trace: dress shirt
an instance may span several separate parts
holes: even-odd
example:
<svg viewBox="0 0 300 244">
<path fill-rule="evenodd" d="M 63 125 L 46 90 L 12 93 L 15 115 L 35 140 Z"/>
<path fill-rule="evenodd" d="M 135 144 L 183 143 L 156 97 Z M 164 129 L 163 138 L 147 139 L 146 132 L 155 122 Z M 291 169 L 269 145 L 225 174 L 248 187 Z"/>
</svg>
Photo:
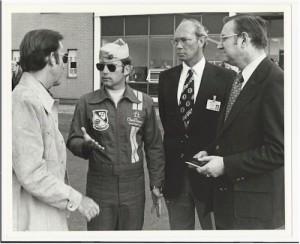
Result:
<svg viewBox="0 0 300 244">
<path fill-rule="evenodd" d="M 188 75 L 188 71 L 192 68 L 194 71 L 193 78 L 194 76 L 194 103 L 196 102 L 198 91 L 200 86 L 204 68 L 205 68 L 205 58 L 203 57 L 195 66 L 191 67 L 187 66 L 183 61 L 182 65 L 183 67 L 182 69 L 178 86 L 177 99 L 179 105 L 181 95 L 185 81 Z"/>
<path fill-rule="evenodd" d="M 255 60 L 246 66 L 242 72 L 242 74 L 244 81 L 241 88 L 242 90 L 243 88 L 255 70 L 262 61 L 266 56 L 265 52 L 264 54 L 255 59 Z"/>
</svg>

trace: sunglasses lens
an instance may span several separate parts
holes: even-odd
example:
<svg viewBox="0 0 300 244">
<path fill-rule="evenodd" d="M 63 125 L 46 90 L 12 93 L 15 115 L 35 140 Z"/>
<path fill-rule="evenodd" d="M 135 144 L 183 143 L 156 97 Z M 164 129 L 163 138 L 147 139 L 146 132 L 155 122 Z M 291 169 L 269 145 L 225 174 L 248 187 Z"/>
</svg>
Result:
<svg viewBox="0 0 300 244">
<path fill-rule="evenodd" d="M 114 72 L 116 70 L 116 66 L 112 64 L 107 64 L 107 67 L 110 72 Z"/>
<path fill-rule="evenodd" d="M 97 62 L 96 66 L 99 71 L 103 71 L 105 66 L 104 64 L 98 63 Z"/>
</svg>

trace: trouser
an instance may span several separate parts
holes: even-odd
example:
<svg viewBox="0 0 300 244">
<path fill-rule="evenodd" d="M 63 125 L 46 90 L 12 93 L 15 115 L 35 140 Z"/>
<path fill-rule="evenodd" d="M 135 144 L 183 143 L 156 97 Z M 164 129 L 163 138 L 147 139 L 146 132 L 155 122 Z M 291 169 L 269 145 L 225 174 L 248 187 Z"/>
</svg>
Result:
<svg viewBox="0 0 300 244">
<path fill-rule="evenodd" d="M 186 173 L 183 181 L 183 185 L 182 190 L 180 194 L 177 198 L 165 198 L 166 204 L 168 210 L 169 220 L 171 230 L 195 230 L 195 209 L 196 209 L 199 220 L 201 227 L 201 229 L 206 230 L 210 230 L 215 229 L 214 224 L 213 214 L 211 212 L 204 217 L 205 207 L 205 201 L 200 201 L 196 199 L 192 191 L 189 181 L 187 173 Z"/>
<path fill-rule="evenodd" d="M 145 197 L 145 185 L 143 168 L 131 168 L 130 166 L 124 172 L 124 168 L 118 170 L 118 174 L 114 174 L 116 170 L 112 169 L 110 173 L 111 166 L 107 166 L 107 172 L 95 170 L 89 170 L 87 178 L 87 184 L 86 195 L 93 199 L 97 203 L 99 204 L 100 210 L 100 214 L 87 223 L 87 228 L 89 231 L 96 230 L 142 230 L 144 219 Z"/>
</svg>

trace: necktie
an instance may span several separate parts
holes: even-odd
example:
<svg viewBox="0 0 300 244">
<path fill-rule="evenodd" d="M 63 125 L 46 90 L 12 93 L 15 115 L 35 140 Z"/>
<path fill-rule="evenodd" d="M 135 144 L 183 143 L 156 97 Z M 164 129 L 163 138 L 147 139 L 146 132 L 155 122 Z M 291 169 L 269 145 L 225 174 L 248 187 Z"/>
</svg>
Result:
<svg viewBox="0 0 300 244">
<path fill-rule="evenodd" d="M 226 109 L 225 118 L 225 122 L 235 102 L 241 91 L 242 84 L 244 80 L 243 79 L 242 72 L 239 72 L 235 78 L 233 83 L 229 97 L 228 103 Z"/>
<path fill-rule="evenodd" d="M 194 104 L 194 83 L 193 72 L 194 72 L 191 68 L 188 72 L 188 76 L 185 81 L 182 93 L 180 98 L 179 109 L 182 117 L 183 123 L 184 121 L 185 128 L 187 128 L 190 122 L 190 119 L 192 112 Z"/>
</svg>

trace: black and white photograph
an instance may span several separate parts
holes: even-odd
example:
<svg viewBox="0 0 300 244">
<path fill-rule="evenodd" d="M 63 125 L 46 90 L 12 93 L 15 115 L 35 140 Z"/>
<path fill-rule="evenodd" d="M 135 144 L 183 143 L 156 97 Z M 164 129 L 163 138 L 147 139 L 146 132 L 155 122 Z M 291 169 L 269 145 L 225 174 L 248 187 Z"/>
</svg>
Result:
<svg viewBox="0 0 300 244">
<path fill-rule="evenodd" d="M 1 128 L 1 242 L 35 241 L 44 242 L 281 242 L 299 242 L 299 212 L 298 208 L 296 147 L 297 131 L 295 125 L 299 112 L 294 111 L 297 102 L 297 48 L 295 44 L 297 4 L 284 1 L 242 4 L 230 3 L 153 3 L 137 4 L 71 1 L 61 2 L 18 2 L 2 1 Z"/>
</svg>

